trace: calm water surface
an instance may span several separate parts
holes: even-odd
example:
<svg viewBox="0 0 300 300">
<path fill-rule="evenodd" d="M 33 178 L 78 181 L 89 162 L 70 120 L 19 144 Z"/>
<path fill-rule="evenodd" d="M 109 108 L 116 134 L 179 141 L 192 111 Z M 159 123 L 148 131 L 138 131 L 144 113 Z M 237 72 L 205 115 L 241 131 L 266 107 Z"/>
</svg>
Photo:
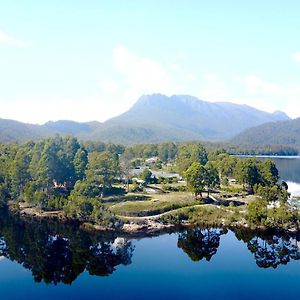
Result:
<svg viewBox="0 0 300 300">
<path fill-rule="evenodd" d="M 60 224 L 56 222 L 47 222 L 25 221 L 0 210 L 0 287 L 1 299 L 20 299 L 28 297 L 30 299 L 279 299 L 288 298 L 299 299 L 298 287 L 300 278 L 300 236 L 284 236 L 276 234 L 255 234 L 243 231 L 234 232 L 220 229 L 206 229 L 201 228 L 191 229 L 180 232 L 166 233 L 156 237 L 133 238 L 95 233 L 89 233 L 82 231 L 74 225 Z M 283 179 L 298 186 L 300 182 L 300 160 L 281 159 L 276 161 Z"/>
</svg>

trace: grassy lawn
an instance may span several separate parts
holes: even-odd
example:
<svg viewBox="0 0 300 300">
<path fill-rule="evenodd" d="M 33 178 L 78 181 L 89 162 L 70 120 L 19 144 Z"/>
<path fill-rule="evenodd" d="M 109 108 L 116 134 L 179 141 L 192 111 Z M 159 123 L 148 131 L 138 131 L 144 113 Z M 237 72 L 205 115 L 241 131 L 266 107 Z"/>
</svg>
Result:
<svg viewBox="0 0 300 300">
<path fill-rule="evenodd" d="M 229 207 L 209 205 L 200 205 L 192 207 L 185 207 L 178 210 L 176 212 L 164 215 L 159 218 L 159 222 L 167 223 L 180 224 L 181 220 L 185 220 L 193 224 L 200 225 L 220 226 L 225 225 L 229 225 L 234 222 L 238 222 L 242 220 L 245 216 L 244 207 Z"/>
<path fill-rule="evenodd" d="M 112 212 L 118 215 L 135 217 L 148 216 L 154 215 L 162 213 L 179 208 L 199 204 L 200 202 L 195 200 L 192 194 L 187 192 L 179 192 L 181 193 L 158 194 L 153 196 L 152 199 L 143 201 L 123 201 L 110 206 L 109 209 Z"/>
</svg>

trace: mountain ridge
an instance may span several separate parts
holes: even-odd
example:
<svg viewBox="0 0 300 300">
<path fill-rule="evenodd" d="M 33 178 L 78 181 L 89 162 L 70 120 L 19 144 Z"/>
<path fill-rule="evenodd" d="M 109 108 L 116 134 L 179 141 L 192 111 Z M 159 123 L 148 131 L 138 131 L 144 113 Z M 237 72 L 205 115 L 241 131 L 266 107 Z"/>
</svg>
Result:
<svg viewBox="0 0 300 300">
<path fill-rule="evenodd" d="M 291 120 L 285 113 L 281 112 L 268 113 L 257 109 L 247 105 L 243 105 L 226 102 L 209 102 L 201 100 L 193 96 L 185 95 L 174 95 L 169 97 L 162 94 L 142 95 L 135 104 L 127 111 L 102 123 L 97 121 L 85 122 L 79 122 L 68 120 L 49 121 L 42 125 L 37 125 L 24 123 L 12 120 L 0 119 L 0 141 L 8 142 L 11 141 L 21 142 L 30 139 L 37 139 L 58 134 L 66 135 L 70 134 L 84 140 L 100 140 L 106 142 L 122 143 L 126 144 L 135 143 L 157 143 L 165 141 L 174 141 L 176 142 L 194 140 L 206 140 L 215 141 L 228 140 L 248 128 L 266 123 L 276 121 Z"/>
<path fill-rule="evenodd" d="M 274 123 L 266 123 L 255 127 L 249 128 L 243 131 L 230 140 L 235 144 L 246 144 L 250 142 L 254 145 L 288 145 L 300 147 L 300 118 L 290 120 L 273 122 Z"/>
</svg>

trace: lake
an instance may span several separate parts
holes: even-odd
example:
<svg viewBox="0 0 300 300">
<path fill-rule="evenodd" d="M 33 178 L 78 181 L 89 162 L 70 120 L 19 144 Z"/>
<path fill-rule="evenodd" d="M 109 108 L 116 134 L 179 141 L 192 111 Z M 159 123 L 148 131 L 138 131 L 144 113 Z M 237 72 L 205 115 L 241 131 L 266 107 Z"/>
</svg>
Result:
<svg viewBox="0 0 300 300">
<path fill-rule="evenodd" d="M 53 221 L 22 220 L 3 209 L 0 212 L 0 281 L 1 299 L 73 299 L 277 299 L 290 298 L 299 299 L 298 285 L 300 277 L 300 236 L 290 236 L 271 233 L 266 235 L 239 230 L 235 232 L 216 228 L 197 228 L 176 232 L 164 233 L 158 236 L 138 237 L 119 236 L 83 231 L 73 224 L 63 224 Z M 300 183 L 300 159 L 276 159 L 281 178 L 297 188 Z"/>
</svg>

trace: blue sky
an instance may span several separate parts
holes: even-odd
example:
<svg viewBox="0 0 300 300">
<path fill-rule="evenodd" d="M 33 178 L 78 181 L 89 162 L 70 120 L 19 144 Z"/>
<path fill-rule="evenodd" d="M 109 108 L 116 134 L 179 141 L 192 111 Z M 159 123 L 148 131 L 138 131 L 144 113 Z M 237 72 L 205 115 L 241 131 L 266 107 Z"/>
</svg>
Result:
<svg viewBox="0 0 300 300">
<path fill-rule="evenodd" d="M 300 0 L 254 0 L 250 1 L 234 0 L 188 1 L 170 0 L 112 0 L 108 1 L 74 0 L 29 1 L 25 0 L 0 0 L 0 117 L 35 123 L 42 123 L 48 120 L 69 119 L 80 121 L 98 120 L 103 121 L 126 110 L 143 94 L 155 93 L 176 94 L 189 94 L 208 101 L 227 101 L 246 104 L 268 111 L 282 110 L 294 117 L 300 117 L 300 38 Z"/>
</svg>

